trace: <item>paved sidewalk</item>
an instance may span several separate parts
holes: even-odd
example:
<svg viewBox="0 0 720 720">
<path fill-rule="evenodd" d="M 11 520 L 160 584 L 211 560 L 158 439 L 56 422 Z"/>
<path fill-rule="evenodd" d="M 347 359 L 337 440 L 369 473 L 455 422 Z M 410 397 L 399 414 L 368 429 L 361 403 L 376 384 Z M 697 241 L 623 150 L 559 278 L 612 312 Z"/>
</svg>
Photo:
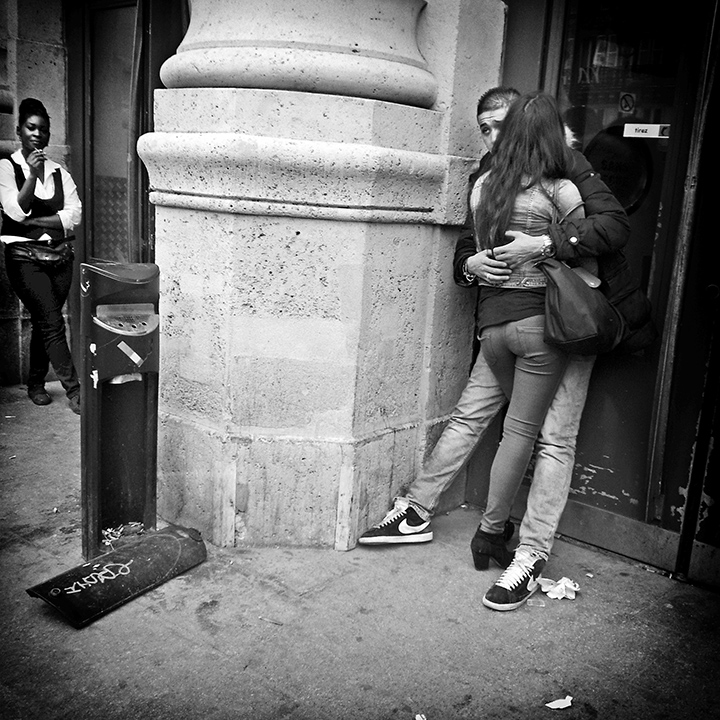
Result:
<svg viewBox="0 0 720 720">
<path fill-rule="evenodd" d="M 50 606 L 27 595 L 25 589 L 81 563 L 79 418 L 68 410 L 58 383 L 48 385 L 56 401 L 43 409 L 30 404 L 22 387 L 0 388 L 0 694 L 0 716 L 5 720 L 25 719 L 260 720 L 413 720 L 422 714 L 427 720 L 580 718 L 673 720 L 720 717 L 720 595 L 678 582 L 623 559 L 559 540 L 544 575 L 551 578 L 570 577 L 582 587 L 576 600 L 550 600 L 544 594 L 515 612 L 496 613 L 481 606 L 481 596 L 501 571 L 475 572 L 468 545 L 480 516 L 475 509 L 459 509 L 433 521 L 436 539 L 428 545 L 387 548 L 358 548 L 345 554 L 326 549 L 262 548 L 218 549 L 208 545 L 208 561 L 78 631 L 70 626 Z M 573 699 L 569 709 L 551 711 L 544 703 L 570 695 Z"/>
</svg>

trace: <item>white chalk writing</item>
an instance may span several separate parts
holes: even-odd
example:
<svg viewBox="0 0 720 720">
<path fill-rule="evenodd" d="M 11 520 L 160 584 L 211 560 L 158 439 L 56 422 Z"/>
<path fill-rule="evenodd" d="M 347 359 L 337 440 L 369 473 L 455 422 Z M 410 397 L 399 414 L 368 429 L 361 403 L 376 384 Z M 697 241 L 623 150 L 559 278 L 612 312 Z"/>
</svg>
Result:
<svg viewBox="0 0 720 720">
<path fill-rule="evenodd" d="M 72 583 L 72 585 L 64 588 L 65 593 L 70 594 L 77 594 L 90 587 L 99 583 L 103 584 L 106 582 L 114 580 L 121 576 L 129 575 L 130 571 L 130 565 L 133 561 L 131 560 L 126 563 L 109 563 L 103 566 L 102 569 L 93 572 Z"/>
</svg>

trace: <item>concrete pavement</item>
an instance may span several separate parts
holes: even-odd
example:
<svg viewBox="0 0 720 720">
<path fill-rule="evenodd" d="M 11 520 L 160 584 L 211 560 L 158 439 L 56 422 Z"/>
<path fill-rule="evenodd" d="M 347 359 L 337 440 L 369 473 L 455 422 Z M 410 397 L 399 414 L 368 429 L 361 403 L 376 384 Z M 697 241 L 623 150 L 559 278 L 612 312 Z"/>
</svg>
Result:
<svg viewBox="0 0 720 720">
<path fill-rule="evenodd" d="M 481 596 L 501 570 L 474 571 L 468 545 L 480 516 L 476 509 L 462 507 L 433 521 L 436 539 L 428 545 L 387 548 L 359 548 L 344 554 L 329 549 L 258 547 L 219 549 L 208 545 L 208 561 L 77 631 L 44 602 L 27 596 L 25 589 L 81 563 L 79 418 L 68 410 L 58 383 L 48 384 L 55 402 L 44 409 L 30 404 L 23 387 L 0 388 L 0 716 L 5 720 L 53 719 L 242 720 L 410 720 L 586 718 L 720 718 L 720 594 L 679 583 L 638 564 L 558 539 L 544 575 L 555 580 L 567 575 L 581 585 L 576 600 L 552 600 L 543 594 L 515 612 L 496 613 L 481 606 Z M 544 703 L 571 695 L 569 709 L 551 710 Z"/>
</svg>

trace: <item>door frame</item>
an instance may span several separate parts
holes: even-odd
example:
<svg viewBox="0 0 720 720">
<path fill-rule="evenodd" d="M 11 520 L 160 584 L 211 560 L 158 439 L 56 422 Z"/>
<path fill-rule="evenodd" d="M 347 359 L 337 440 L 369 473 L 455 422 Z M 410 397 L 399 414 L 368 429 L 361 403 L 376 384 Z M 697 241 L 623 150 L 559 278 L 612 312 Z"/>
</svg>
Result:
<svg viewBox="0 0 720 720">
<path fill-rule="evenodd" d="M 87 219 L 92 218 L 94 212 L 91 187 L 93 152 L 92 129 L 92 82 L 91 29 L 92 13 L 97 10 L 133 6 L 137 8 L 131 85 L 135 89 L 129 121 L 132 137 L 137 138 L 153 129 L 154 90 L 162 87 L 160 69 L 165 60 L 175 53 L 189 25 L 189 0 L 63 0 L 63 12 L 67 52 L 68 143 L 71 148 L 71 168 L 84 208 L 85 220 L 76 231 L 76 284 L 79 276 L 79 264 L 92 258 L 91 224 Z M 147 174 L 144 166 L 135 153 L 128 176 L 129 185 L 128 222 L 134 237 L 128 240 L 128 262 L 153 262 L 155 253 L 154 206 L 150 205 Z M 80 292 L 72 292 L 68 301 L 74 357 L 81 357 L 79 325 L 80 311 Z"/>
<path fill-rule="evenodd" d="M 672 438 L 667 437 L 671 393 L 677 385 L 675 358 L 683 349 L 678 346 L 678 329 L 688 278 L 688 257 L 694 242 L 700 242 L 695 233 L 698 168 L 705 138 L 709 97 L 715 90 L 714 68 L 717 54 L 717 34 L 714 22 L 717 13 L 708 8 L 709 16 L 701 20 L 695 15 L 695 45 L 686 54 L 677 86 L 680 94 L 676 106 L 686 109 L 673 125 L 673 134 L 681 140 L 672 144 L 666 168 L 672 168 L 663 180 L 659 232 L 667 233 L 664 239 L 667 282 L 658 284 L 669 288 L 668 296 L 662 297 L 658 288 L 650 288 L 649 295 L 655 307 L 665 307 L 656 378 L 655 403 L 652 409 L 648 458 L 648 488 L 644 522 L 574 500 L 571 494 L 558 528 L 559 534 L 591 544 L 673 573 L 680 573 L 692 579 L 720 586 L 720 549 L 690 540 L 691 554 L 681 552 L 682 533 L 660 526 L 666 483 L 665 452 L 672 452 Z M 502 83 L 519 87 L 539 87 L 554 95 L 558 93 L 566 1 L 545 2 L 545 25 L 541 62 L 535 66 L 524 57 L 525 65 L 506 66 Z M 508 34 L 517 31 L 520 45 L 528 45 L 522 38 L 537 27 L 521 29 L 513 20 L 513 7 L 517 17 L 522 15 L 523 0 L 509 0 Z M 515 517 L 523 517 L 526 507 L 528 486 L 523 484 L 511 513 Z"/>
</svg>

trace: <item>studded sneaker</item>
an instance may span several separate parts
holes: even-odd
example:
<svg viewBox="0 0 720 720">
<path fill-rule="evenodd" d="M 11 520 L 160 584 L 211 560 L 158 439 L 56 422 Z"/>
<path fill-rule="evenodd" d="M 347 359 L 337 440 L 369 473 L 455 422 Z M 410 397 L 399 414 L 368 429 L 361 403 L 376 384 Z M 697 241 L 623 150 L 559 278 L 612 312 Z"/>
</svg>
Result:
<svg viewBox="0 0 720 720">
<path fill-rule="evenodd" d="M 521 549 L 515 553 L 514 558 L 506 570 L 489 590 L 485 594 L 482 601 L 485 606 L 498 611 L 510 611 L 516 609 L 528 600 L 537 590 L 540 586 L 538 581 L 546 563 L 545 559 L 538 553 Z"/>
<path fill-rule="evenodd" d="M 365 532 L 358 540 L 358 544 L 371 545 L 422 543 L 431 541 L 434 537 L 430 525 L 430 521 L 421 517 L 412 505 L 403 498 L 397 498 L 393 508 L 382 521 Z"/>
</svg>

